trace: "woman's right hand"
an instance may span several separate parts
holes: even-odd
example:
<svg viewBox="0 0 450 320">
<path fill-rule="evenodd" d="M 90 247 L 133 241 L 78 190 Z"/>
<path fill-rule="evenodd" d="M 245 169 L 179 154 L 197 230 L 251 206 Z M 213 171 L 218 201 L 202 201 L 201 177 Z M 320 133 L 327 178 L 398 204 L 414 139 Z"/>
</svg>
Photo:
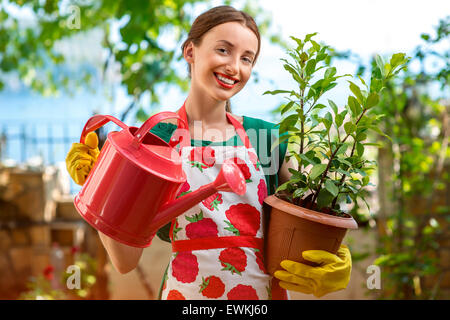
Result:
<svg viewBox="0 0 450 320">
<path fill-rule="evenodd" d="M 86 137 L 84 144 L 80 143 L 73 143 L 71 148 L 68 153 L 66 157 L 66 167 L 72 179 L 79 185 L 83 185 L 90 171 L 94 165 L 97 159 L 100 152 L 98 148 L 98 138 L 95 132 L 90 132 Z"/>
</svg>

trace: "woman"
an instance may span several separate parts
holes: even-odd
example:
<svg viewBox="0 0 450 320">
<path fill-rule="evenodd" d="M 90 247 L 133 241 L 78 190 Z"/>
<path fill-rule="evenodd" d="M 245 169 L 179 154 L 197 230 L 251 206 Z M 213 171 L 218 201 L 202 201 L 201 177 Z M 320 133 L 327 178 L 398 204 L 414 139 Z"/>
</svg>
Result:
<svg viewBox="0 0 450 320">
<path fill-rule="evenodd" d="M 182 45 L 183 55 L 188 64 L 191 85 L 187 99 L 177 113 L 188 123 L 192 144 L 182 149 L 183 168 L 188 178 L 180 196 L 214 180 L 222 163 L 216 159 L 234 158 L 246 179 L 246 193 L 242 196 L 227 192 L 219 192 L 190 209 L 158 232 L 160 238 L 172 242 L 173 252 L 163 284 L 161 299 L 283 299 L 287 297 L 284 289 L 295 290 L 320 296 L 346 287 L 350 275 L 351 265 L 350 252 L 343 246 L 336 256 L 320 250 L 311 250 L 311 260 L 320 264 L 317 268 L 290 261 L 283 261 L 282 265 L 287 271 L 277 271 L 275 282 L 265 271 L 263 260 L 263 240 L 264 228 L 263 199 L 269 194 L 273 194 L 276 186 L 289 178 L 291 163 L 283 161 L 286 151 L 286 144 L 275 149 L 279 153 L 264 154 L 263 150 L 271 150 L 271 129 L 276 129 L 274 124 L 254 118 L 231 115 L 229 100 L 244 88 L 250 77 L 260 51 L 260 35 L 254 20 L 247 14 L 227 5 L 213 8 L 202 14 L 194 22 L 187 39 Z M 96 135 L 89 135 L 85 145 L 74 144 L 67 157 L 67 168 L 76 182 L 82 185 L 98 154 Z M 143 249 L 126 246 L 99 232 L 102 241 L 116 269 L 123 274 L 137 267 Z M 174 123 L 161 123 L 152 129 L 153 133 L 168 141 L 176 128 Z M 259 134 L 247 135 L 251 129 Z M 276 168 L 275 173 L 270 170 L 275 162 Z M 262 160 L 272 159 L 270 163 Z"/>
</svg>

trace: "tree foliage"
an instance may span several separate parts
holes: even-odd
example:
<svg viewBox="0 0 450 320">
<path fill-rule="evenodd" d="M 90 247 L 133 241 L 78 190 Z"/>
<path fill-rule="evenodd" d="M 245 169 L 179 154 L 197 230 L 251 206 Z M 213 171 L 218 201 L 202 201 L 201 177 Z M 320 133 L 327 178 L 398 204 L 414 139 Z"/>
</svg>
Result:
<svg viewBox="0 0 450 320">
<path fill-rule="evenodd" d="M 441 245 L 448 234 L 448 225 L 450 221 L 449 208 L 446 201 L 450 179 L 449 168 L 450 107 L 449 92 L 450 80 L 449 51 L 440 52 L 435 46 L 448 41 L 450 17 L 440 21 L 435 35 L 422 34 L 423 43 L 415 49 L 413 58 L 409 64 L 417 63 L 419 67 L 415 72 L 411 66 L 407 72 L 396 80 L 388 82 L 376 111 L 387 115 L 380 122 L 381 129 L 386 131 L 392 140 L 379 140 L 385 146 L 379 151 L 378 162 L 385 164 L 379 168 L 379 184 L 383 186 L 378 191 L 381 204 L 377 222 L 379 234 L 378 251 L 380 256 L 375 262 L 383 268 L 384 289 L 380 297 L 386 298 L 417 299 L 446 298 L 439 293 L 441 282 L 448 266 L 448 261 L 441 260 L 442 249 Z M 430 69 L 430 61 L 435 67 Z"/>
<path fill-rule="evenodd" d="M 69 93 L 80 87 L 95 88 L 95 81 L 102 77 L 112 63 L 120 64 L 121 83 L 134 100 L 125 112 L 136 110 L 143 93 L 149 93 L 152 106 L 158 106 L 160 100 L 156 90 L 159 85 L 176 86 L 185 92 L 188 87 L 188 80 L 177 71 L 173 64 L 182 59 L 180 47 L 194 19 L 193 10 L 199 4 L 212 7 L 209 0 L 154 0 L 150 1 L 130 0 L 79 0 L 69 1 L 47 0 L 12 0 L 4 1 L 0 7 L 0 89 L 4 88 L 4 83 L 10 74 L 16 74 L 21 81 L 35 91 L 45 95 L 54 95 L 63 90 Z M 78 65 L 73 68 L 68 67 L 70 62 L 58 50 L 58 45 L 63 41 L 73 39 L 77 36 L 87 34 L 92 31 L 100 31 L 102 35 L 102 45 L 106 53 L 100 66 Z M 269 32 L 271 21 L 270 15 L 262 9 L 252 0 L 246 0 L 240 8 L 253 16 L 259 26 L 262 35 L 267 37 L 274 43 L 283 44 L 280 36 Z M 30 13 L 31 19 L 27 25 L 17 14 L 18 9 Z M 119 25 L 120 41 L 112 41 L 113 25 Z M 136 113 L 142 120 L 149 116 L 141 109 Z M 174 45 L 166 45 L 169 37 Z M 223 3 L 233 5 L 230 0 Z M 73 40 L 72 45 L 77 46 Z"/>
</svg>

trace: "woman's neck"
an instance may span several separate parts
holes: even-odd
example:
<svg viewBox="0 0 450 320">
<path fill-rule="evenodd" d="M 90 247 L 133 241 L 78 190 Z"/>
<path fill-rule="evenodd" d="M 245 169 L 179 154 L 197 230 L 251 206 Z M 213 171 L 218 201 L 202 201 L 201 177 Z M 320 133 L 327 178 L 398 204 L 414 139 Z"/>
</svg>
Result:
<svg viewBox="0 0 450 320">
<path fill-rule="evenodd" d="M 227 123 L 225 105 L 226 102 L 214 100 L 208 97 L 193 94 L 189 94 L 186 100 L 185 106 L 189 124 L 193 124 L 195 122 L 201 122 L 203 127 L 219 126 L 223 125 Z"/>
</svg>

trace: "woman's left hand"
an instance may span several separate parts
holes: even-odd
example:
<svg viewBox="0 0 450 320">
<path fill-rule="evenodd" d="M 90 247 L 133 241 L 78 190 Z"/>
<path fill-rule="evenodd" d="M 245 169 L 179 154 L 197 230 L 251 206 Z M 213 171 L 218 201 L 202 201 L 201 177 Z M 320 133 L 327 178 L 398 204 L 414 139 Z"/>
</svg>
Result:
<svg viewBox="0 0 450 320">
<path fill-rule="evenodd" d="M 350 251 L 345 245 L 341 245 L 336 255 L 330 253 L 322 250 L 307 250 L 302 253 L 303 259 L 320 264 L 314 267 L 289 260 L 284 260 L 279 264 L 287 271 L 281 270 L 277 271 L 273 274 L 277 279 L 281 280 L 279 284 L 283 289 L 297 291 L 309 294 L 313 294 L 317 297 L 321 297 L 326 294 L 346 288 L 350 279 L 352 264 Z"/>
</svg>

